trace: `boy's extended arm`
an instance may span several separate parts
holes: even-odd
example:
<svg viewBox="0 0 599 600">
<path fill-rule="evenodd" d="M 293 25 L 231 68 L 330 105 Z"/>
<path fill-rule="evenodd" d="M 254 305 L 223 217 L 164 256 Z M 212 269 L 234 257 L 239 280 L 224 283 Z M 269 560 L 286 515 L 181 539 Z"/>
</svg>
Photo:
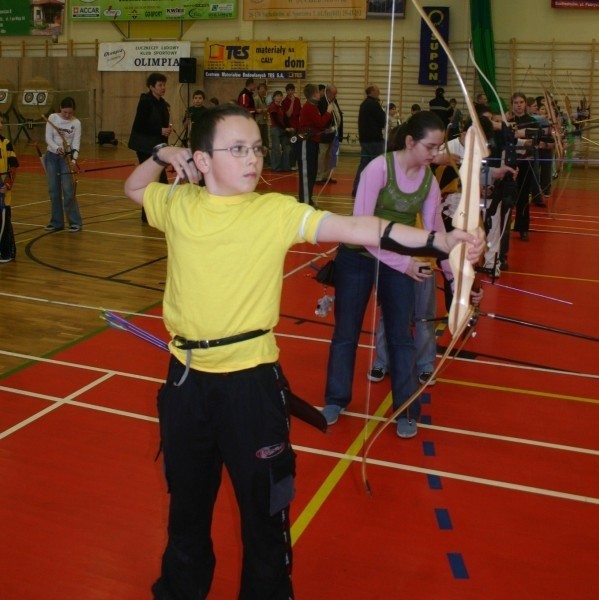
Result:
<svg viewBox="0 0 599 600">
<path fill-rule="evenodd" d="M 372 216 L 359 216 L 353 217 L 334 215 L 330 215 L 320 222 L 318 233 L 318 242 L 341 242 L 359 245 L 378 246 L 389 221 Z M 479 229 L 475 235 L 455 229 L 450 232 L 439 231 L 435 233 L 432 247 L 442 252 L 447 253 L 460 242 L 464 241 L 469 244 L 467 257 L 469 261 L 475 262 L 483 251 L 484 243 L 484 233 Z M 426 248 L 430 232 L 422 229 L 396 223 L 390 228 L 389 239 L 407 248 L 422 249 Z M 407 251 L 401 253 L 410 254 Z"/>
</svg>

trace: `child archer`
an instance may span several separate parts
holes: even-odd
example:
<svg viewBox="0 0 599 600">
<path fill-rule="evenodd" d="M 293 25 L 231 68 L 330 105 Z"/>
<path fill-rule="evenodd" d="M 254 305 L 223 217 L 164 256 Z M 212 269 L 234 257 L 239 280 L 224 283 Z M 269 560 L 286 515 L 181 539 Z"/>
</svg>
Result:
<svg viewBox="0 0 599 600">
<path fill-rule="evenodd" d="M 344 217 L 321 211 L 282 193 L 255 193 L 266 153 L 255 118 L 242 107 L 229 104 L 209 109 L 192 129 L 191 149 L 157 146 L 152 157 L 137 167 L 125 183 L 125 193 L 145 208 L 149 224 L 165 232 L 170 252 L 163 309 L 165 325 L 171 335 L 168 380 L 159 392 L 158 407 L 166 473 L 170 494 L 169 537 L 163 557 L 161 578 L 153 585 L 154 598 L 205 599 L 211 586 L 216 559 L 211 540 L 212 513 L 220 484 L 223 464 L 230 474 L 240 511 L 244 555 L 239 598 L 293 599 L 289 506 L 294 494 L 295 456 L 289 440 L 289 409 L 274 331 L 279 316 L 284 259 L 292 244 L 344 241 L 349 243 L 377 245 L 381 237 L 414 248 L 428 246 L 447 252 L 461 240 L 471 244 L 468 255 L 474 261 L 482 250 L 483 238 L 461 232 L 431 233 L 370 217 Z M 171 164 L 179 176 L 190 182 L 174 188 L 156 182 L 165 164 Z M 202 177 L 206 187 L 195 186 Z"/>
</svg>

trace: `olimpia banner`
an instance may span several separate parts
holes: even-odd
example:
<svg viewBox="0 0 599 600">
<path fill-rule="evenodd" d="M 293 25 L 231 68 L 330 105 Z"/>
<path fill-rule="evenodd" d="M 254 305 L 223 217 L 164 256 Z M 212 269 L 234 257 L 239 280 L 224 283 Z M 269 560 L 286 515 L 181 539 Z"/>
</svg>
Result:
<svg viewBox="0 0 599 600">
<path fill-rule="evenodd" d="M 204 76 L 211 78 L 247 78 L 251 77 L 263 79 L 306 79 L 308 46 L 306 42 L 293 41 L 295 42 L 255 41 L 250 42 L 238 41 L 206 41 L 204 48 Z"/>
<path fill-rule="evenodd" d="M 99 43 L 98 70 L 118 72 L 127 71 L 178 71 L 181 58 L 190 56 L 191 42 L 174 42 L 133 42 Z"/>
<path fill-rule="evenodd" d="M 228 2 L 188 0 L 70 0 L 70 18 L 75 21 L 140 21 L 167 20 L 206 20 L 237 19 L 238 0 L 229 0 Z"/>
</svg>

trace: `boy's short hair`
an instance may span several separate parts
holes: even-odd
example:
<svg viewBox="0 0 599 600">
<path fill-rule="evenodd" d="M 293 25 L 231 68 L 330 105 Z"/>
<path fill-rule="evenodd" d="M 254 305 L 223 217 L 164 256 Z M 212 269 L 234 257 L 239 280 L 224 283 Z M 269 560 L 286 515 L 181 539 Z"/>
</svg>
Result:
<svg viewBox="0 0 599 600">
<path fill-rule="evenodd" d="M 304 87 L 303 91 L 305 99 L 311 99 L 315 94 L 318 90 L 318 87 L 314 84 L 308 84 Z"/>
<path fill-rule="evenodd" d="M 283 92 L 280 90 L 276 90 L 272 95 L 273 98 L 277 96 L 283 96 Z"/>
<path fill-rule="evenodd" d="M 288 83 L 285 87 L 285 89 L 286 91 L 295 90 L 295 85 L 292 83 Z"/>
<path fill-rule="evenodd" d="M 200 96 L 204 99 L 205 99 L 205 95 L 204 91 L 198 89 L 193 92 L 193 96 Z"/>
<path fill-rule="evenodd" d="M 199 150 L 211 154 L 217 124 L 228 117 L 239 116 L 247 119 L 255 123 L 253 115 L 243 107 L 235 103 L 227 103 L 221 105 L 215 106 L 208 109 L 204 112 L 201 119 L 192 126 L 190 142 L 192 153 Z"/>
</svg>

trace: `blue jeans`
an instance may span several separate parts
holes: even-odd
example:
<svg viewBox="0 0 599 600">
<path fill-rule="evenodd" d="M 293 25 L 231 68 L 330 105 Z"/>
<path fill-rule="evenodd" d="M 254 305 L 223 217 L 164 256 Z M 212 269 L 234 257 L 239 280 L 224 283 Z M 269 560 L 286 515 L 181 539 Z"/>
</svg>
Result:
<svg viewBox="0 0 599 600">
<path fill-rule="evenodd" d="M 288 134 L 281 127 L 271 127 L 270 131 L 271 147 L 271 169 L 277 171 L 290 171 L 290 157 L 291 147 Z"/>
<path fill-rule="evenodd" d="M 48 180 L 48 191 L 51 203 L 51 215 L 50 224 L 56 229 L 64 229 L 65 212 L 67 220 L 70 225 L 82 226 L 82 220 L 75 194 L 75 190 L 72 175 L 63 175 L 70 171 L 69 166 L 65 158 L 52 152 L 45 153 L 45 163 Z M 63 208 L 63 197 L 64 199 L 64 211 Z"/>
<path fill-rule="evenodd" d="M 415 324 L 414 337 L 416 353 L 416 374 L 434 371 L 434 364 L 436 356 L 436 340 L 434 319 L 436 315 L 436 281 L 435 276 L 415 284 L 415 310 L 414 314 Z M 388 356 L 386 335 L 383 314 L 378 321 L 376 336 L 376 356 L 372 367 L 388 370 L 389 360 Z M 428 321 L 422 322 L 423 318 Z"/>
<path fill-rule="evenodd" d="M 374 283 L 377 262 L 370 256 L 342 247 L 337 256 L 335 266 L 335 326 L 329 354 L 325 400 L 325 404 L 335 404 L 345 408 L 351 401 L 357 346 L 364 316 Z M 381 263 L 379 268 L 378 293 L 383 313 L 389 316 L 385 323 L 388 337 L 389 363 L 394 408 L 399 407 L 419 386 L 414 368 L 415 348 L 410 329 L 414 307 L 414 281 L 407 276 Z M 417 399 L 408 410 L 410 418 L 419 418 L 421 405 Z"/>
</svg>

